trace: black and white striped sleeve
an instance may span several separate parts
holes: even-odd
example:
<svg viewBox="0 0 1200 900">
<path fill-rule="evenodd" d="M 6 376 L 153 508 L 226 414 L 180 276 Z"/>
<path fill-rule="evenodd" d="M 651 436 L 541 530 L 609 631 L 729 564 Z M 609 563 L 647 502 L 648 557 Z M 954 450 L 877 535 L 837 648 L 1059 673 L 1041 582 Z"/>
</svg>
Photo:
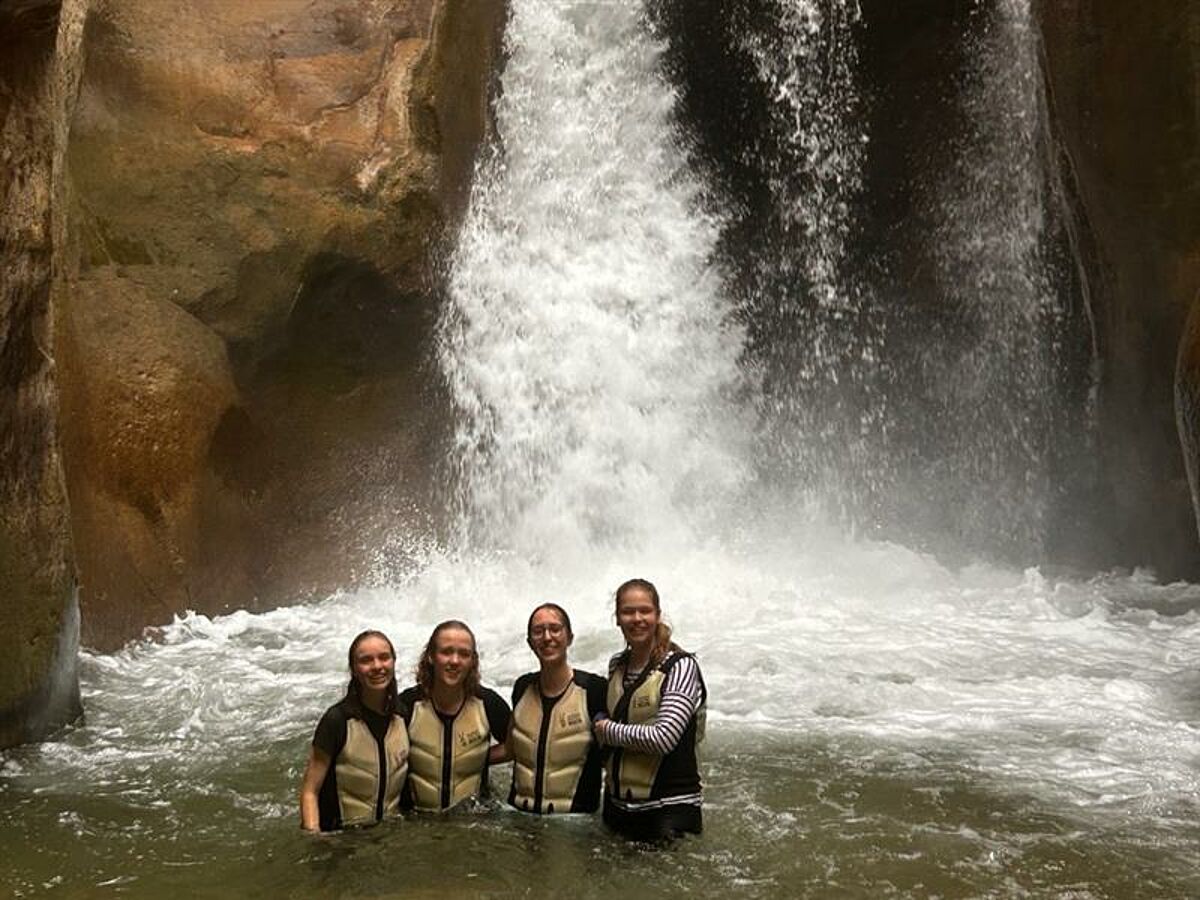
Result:
<svg viewBox="0 0 1200 900">
<path fill-rule="evenodd" d="M 609 721 L 604 730 L 603 743 L 649 753 L 665 755 L 676 747 L 688 724 L 700 706 L 702 695 L 702 686 L 698 665 L 692 656 L 684 656 L 669 670 L 663 686 L 659 708 L 655 717 L 646 723 L 632 724 Z"/>
</svg>

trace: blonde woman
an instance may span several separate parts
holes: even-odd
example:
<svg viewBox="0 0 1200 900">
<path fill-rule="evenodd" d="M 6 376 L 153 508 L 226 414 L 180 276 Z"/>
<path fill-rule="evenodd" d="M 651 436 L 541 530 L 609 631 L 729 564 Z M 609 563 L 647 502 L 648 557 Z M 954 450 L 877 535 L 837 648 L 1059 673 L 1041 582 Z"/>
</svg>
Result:
<svg viewBox="0 0 1200 900">
<path fill-rule="evenodd" d="M 671 628 L 663 622 L 658 591 L 650 581 L 632 578 L 617 589 L 614 596 L 616 618 L 627 647 L 610 661 L 607 695 L 607 718 L 594 723 L 597 740 L 613 749 L 608 761 L 603 813 L 605 823 L 632 840 L 656 842 L 684 833 L 702 832 L 702 799 L 696 747 L 703 736 L 707 691 L 696 659 L 671 640 Z"/>
<path fill-rule="evenodd" d="M 487 796 L 489 766 L 509 759 L 503 743 L 509 728 L 510 710 L 500 695 L 480 684 L 479 658 L 473 633 L 465 623 L 451 619 L 436 626 L 417 665 L 417 684 L 400 694 L 400 706 L 406 722 L 411 746 L 409 774 L 409 802 L 418 810 L 444 810 L 472 797 Z"/>
</svg>

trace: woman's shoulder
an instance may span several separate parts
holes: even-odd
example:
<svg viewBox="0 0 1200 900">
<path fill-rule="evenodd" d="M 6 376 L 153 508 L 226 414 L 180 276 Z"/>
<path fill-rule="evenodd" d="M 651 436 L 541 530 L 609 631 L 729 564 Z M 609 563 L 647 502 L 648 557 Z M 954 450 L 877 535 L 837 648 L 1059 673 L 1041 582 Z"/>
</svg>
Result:
<svg viewBox="0 0 1200 900">
<path fill-rule="evenodd" d="M 509 703 L 495 691 L 480 684 L 478 694 L 474 695 L 484 704 L 484 707 L 487 711 L 488 716 L 499 713 L 501 715 L 508 715 L 509 711 Z"/>
<path fill-rule="evenodd" d="M 528 689 L 530 685 L 536 683 L 539 673 L 535 671 L 526 673 L 518 677 L 513 685 L 512 694 L 514 701 L 518 698 Z"/>
<path fill-rule="evenodd" d="M 575 669 L 573 679 L 574 683 L 586 690 L 587 689 L 599 685 L 607 685 L 607 679 L 597 674 L 585 670 Z"/>
<path fill-rule="evenodd" d="M 348 722 L 351 717 L 348 711 L 345 698 L 328 708 L 321 717 L 315 729 L 312 744 L 333 758 L 340 752 L 345 742 L 348 729 Z"/>
<path fill-rule="evenodd" d="M 538 680 L 538 673 L 534 672 L 526 672 L 512 684 L 512 693 L 517 694 Z"/>
<path fill-rule="evenodd" d="M 658 667 L 667 672 L 677 668 L 681 674 L 689 675 L 694 673 L 699 675 L 700 669 L 699 664 L 694 654 L 678 648 L 669 650 Z"/>
<path fill-rule="evenodd" d="M 423 696 L 419 685 L 412 685 L 398 694 L 397 699 L 397 710 L 405 719 L 409 715 L 417 703 L 423 699 Z"/>
<path fill-rule="evenodd" d="M 615 670 L 623 665 L 628 655 L 628 651 L 626 649 L 615 654 L 610 658 L 607 669 L 609 675 L 611 676 Z"/>
<path fill-rule="evenodd" d="M 343 698 L 326 709 L 321 717 L 320 722 L 329 725 L 336 725 L 344 727 L 347 720 L 353 717 L 352 712 L 346 699 Z"/>
<path fill-rule="evenodd" d="M 496 691 L 486 687 L 480 686 L 476 698 L 482 703 L 493 737 L 502 742 L 507 735 L 511 712 L 509 705 Z"/>
</svg>

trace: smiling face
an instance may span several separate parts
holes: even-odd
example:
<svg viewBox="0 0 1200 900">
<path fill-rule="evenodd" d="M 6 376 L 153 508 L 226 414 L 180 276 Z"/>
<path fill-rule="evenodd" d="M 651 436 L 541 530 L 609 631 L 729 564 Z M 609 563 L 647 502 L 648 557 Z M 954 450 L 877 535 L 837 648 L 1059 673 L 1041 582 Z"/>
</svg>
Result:
<svg viewBox="0 0 1200 900">
<path fill-rule="evenodd" d="M 379 636 L 372 635 L 364 638 L 357 643 L 351 653 L 351 663 L 352 675 L 363 691 L 382 691 L 386 689 L 394 677 L 395 658 L 390 645 L 387 640 Z"/>
<path fill-rule="evenodd" d="M 433 672 L 435 682 L 447 688 L 461 688 L 475 666 L 475 648 L 474 641 L 470 633 L 458 627 L 447 627 L 436 635 L 432 654 Z"/>
<path fill-rule="evenodd" d="M 625 589 L 618 598 L 616 614 L 618 624 L 628 645 L 633 648 L 653 646 L 660 617 L 660 613 L 649 590 L 634 586 Z"/>
<path fill-rule="evenodd" d="M 553 664 L 566 660 L 567 650 L 573 640 L 573 635 L 559 612 L 549 607 L 544 607 L 535 611 L 530 620 L 527 640 L 529 645 L 542 664 Z"/>
</svg>

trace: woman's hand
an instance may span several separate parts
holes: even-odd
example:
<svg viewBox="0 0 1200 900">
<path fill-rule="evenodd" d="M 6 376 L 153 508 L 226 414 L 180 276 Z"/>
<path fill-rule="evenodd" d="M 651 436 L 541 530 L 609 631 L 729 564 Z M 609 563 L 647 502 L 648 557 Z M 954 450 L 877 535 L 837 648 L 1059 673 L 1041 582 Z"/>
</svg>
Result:
<svg viewBox="0 0 1200 900">
<path fill-rule="evenodd" d="M 610 721 L 604 713 L 598 713 L 593 720 L 593 731 L 599 743 L 605 743 L 606 732 Z"/>
</svg>

